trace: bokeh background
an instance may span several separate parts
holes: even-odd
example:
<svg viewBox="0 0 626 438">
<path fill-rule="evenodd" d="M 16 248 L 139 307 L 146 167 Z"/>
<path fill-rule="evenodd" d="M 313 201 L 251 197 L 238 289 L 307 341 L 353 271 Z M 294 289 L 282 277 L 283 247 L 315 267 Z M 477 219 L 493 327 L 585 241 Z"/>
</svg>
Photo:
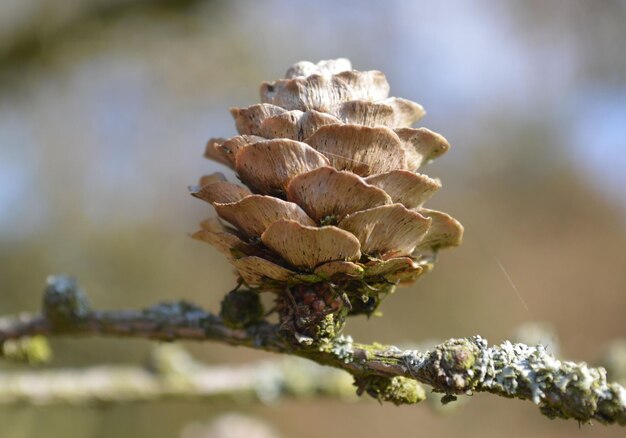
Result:
<svg viewBox="0 0 626 438">
<path fill-rule="evenodd" d="M 429 204 L 459 217 L 467 230 L 463 247 L 444 253 L 436 269 L 414 287 L 403 289 L 384 303 L 385 318 L 351 320 L 347 331 L 359 340 L 398 343 L 479 334 L 494 342 L 510 338 L 520 324 L 544 320 L 560 335 L 560 356 L 597 363 L 609 341 L 626 337 L 626 1 L 615 0 L 344 1 L 0 0 L 0 314 L 37 309 L 46 275 L 64 272 L 77 276 L 98 308 L 141 307 L 162 300 L 184 298 L 214 309 L 235 280 L 227 264 L 213 249 L 187 237 L 212 208 L 187 195 L 186 187 L 203 174 L 223 169 L 201 158 L 207 138 L 236 134 L 227 108 L 257 103 L 259 82 L 279 78 L 294 61 L 349 57 L 357 69 L 382 69 L 392 86 L 392 94 L 420 102 L 429 113 L 419 124 L 446 135 L 453 149 L 423 171 L 443 179 L 444 186 Z M 283 437 L 414 435 L 429 436 L 618 436 L 619 429 L 544 419 L 531 403 L 478 394 L 451 414 L 441 415 L 425 405 L 398 408 L 364 400 L 351 404 L 323 399 L 240 408 L 269 424 Z M 27 406 L 0 408 L 0 437 L 64 436 L 69 438 L 127 436 L 178 437 L 187 423 L 206 420 L 237 406 L 166 402 L 125 406 L 32 408 Z M 99 363 L 141 363 L 151 344 L 136 340 L 54 340 L 55 359 L 47 367 L 82 366 Z M 189 344 L 194 356 L 209 363 L 240 363 L 271 356 L 262 353 L 210 344 Z"/>
</svg>

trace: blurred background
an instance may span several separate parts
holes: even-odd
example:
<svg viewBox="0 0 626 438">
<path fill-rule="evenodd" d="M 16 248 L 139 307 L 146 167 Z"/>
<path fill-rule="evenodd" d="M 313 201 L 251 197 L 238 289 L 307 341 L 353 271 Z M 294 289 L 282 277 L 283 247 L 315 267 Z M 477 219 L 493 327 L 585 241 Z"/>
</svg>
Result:
<svg viewBox="0 0 626 438">
<path fill-rule="evenodd" d="M 427 206 L 451 213 L 466 226 L 465 244 L 442 255 L 436 269 L 413 287 L 401 289 L 381 308 L 387 317 L 350 320 L 347 331 L 358 340 L 397 344 L 480 334 L 494 343 L 510 338 L 521 323 L 545 321 L 559 334 L 561 357 L 598 363 L 609 342 L 626 335 L 626 1 L 616 0 L 353 1 L 49 0 L 0 0 L 0 314 L 38 310 L 46 275 L 65 272 L 76 276 L 98 308 L 141 307 L 163 300 L 185 298 L 214 310 L 235 281 L 228 264 L 213 248 L 187 238 L 201 220 L 212 214 L 211 207 L 188 196 L 186 187 L 203 174 L 224 169 L 201 158 L 208 137 L 236 135 L 228 108 L 256 103 L 260 81 L 277 79 L 295 61 L 349 57 L 356 69 L 385 71 L 394 95 L 420 102 L 429 113 L 419 124 L 444 134 L 453 148 L 423 172 L 443 179 L 444 186 Z M 398 433 L 431 436 L 618 436 L 619 429 L 548 420 L 531 403 L 478 394 L 451 414 L 442 415 L 423 405 L 398 408 L 364 399 L 355 403 L 315 399 L 241 408 L 269 426 L 281 437 L 377 436 Z M 236 405 L 161 402 L 103 407 L 0 407 L 0 437 L 62 436 L 70 438 L 122 436 L 177 437 L 189 432 L 189 423 L 208 421 Z M 45 367 L 84 366 L 103 363 L 141 363 L 152 345 L 146 341 L 66 339 L 53 341 L 55 359 Z M 207 343 L 186 345 L 195 357 L 208 363 L 243 363 L 271 355 Z"/>
</svg>

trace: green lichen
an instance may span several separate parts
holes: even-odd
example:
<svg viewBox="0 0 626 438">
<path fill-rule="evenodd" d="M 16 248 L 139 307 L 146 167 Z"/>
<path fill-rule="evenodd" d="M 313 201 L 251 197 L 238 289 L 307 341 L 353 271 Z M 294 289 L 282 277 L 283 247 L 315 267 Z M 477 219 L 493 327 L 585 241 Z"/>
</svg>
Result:
<svg viewBox="0 0 626 438">
<path fill-rule="evenodd" d="M 317 339 L 323 342 L 329 342 L 336 338 L 343 325 L 342 323 L 338 321 L 334 314 L 327 314 L 322 320 L 317 327 Z"/>
<path fill-rule="evenodd" d="M 367 375 L 367 376 L 355 378 L 355 386 L 357 386 L 357 394 L 361 396 L 364 392 L 381 402 L 391 402 L 397 406 L 411 404 L 415 404 L 426 399 L 426 394 L 422 386 L 416 381 L 412 379 L 404 377 L 395 377 L 391 378 L 373 375 Z"/>
<path fill-rule="evenodd" d="M 24 362 L 35 365 L 49 362 L 52 358 L 52 352 L 47 339 L 43 336 L 34 336 L 13 340 L 8 340 L 0 344 L 0 357 L 17 362 Z"/>
<path fill-rule="evenodd" d="M 333 345 L 333 343 L 342 331 L 345 324 L 345 311 L 340 311 L 338 312 L 325 315 L 314 327 L 314 335 L 310 336 L 297 332 L 294 333 L 295 338 L 301 346 L 310 346 L 315 347 L 320 351 L 325 351 L 328 347 Z"/>
</svg>

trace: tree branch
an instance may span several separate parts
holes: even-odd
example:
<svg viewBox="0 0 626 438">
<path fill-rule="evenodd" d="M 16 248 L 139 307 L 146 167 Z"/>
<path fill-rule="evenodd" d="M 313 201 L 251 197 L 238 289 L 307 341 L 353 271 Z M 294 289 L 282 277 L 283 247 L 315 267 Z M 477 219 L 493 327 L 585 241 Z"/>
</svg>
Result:
<svg viewBox="0 0 626 438">
<path fill-rule="evenodd" d="M 492 347 L 480 336 L 449 340 L 428 351 L 402 350 L 392 346 L 357 344 L 349 337 L 339 337 L 323 345 L 309 346 L 295 346 L 281 336 L 277 326 L 264 322 L 252 325 L 243 330 L 236 330 L 226 327 L 220 318 L 186 302 L 163 303 L 140 311 L 127 310 L 104 312 L 91 310 L 84 295 L 72 280 L 65 277 L 51 277 L 48 281 L 42 314 L 0 320 L 0 343 L 35 335 L 85 335 L 133 337 L 171 341 L 180 339 L 204 341 L 208 340 L 308 358 L 318 363 L 345 370 L 354 376 L 359 391 L 396 403 L 414 403 L 424 398 L 414 381 L 431 385 L 434 391 L 445 394 L 443 401 L 451 401 L 459 394 L 486 392 L 510 398 L 528 399 L 538 405 L 542 413 L 551 418 L 575 419 L 581 422 L 598 421 L 602 423 L 626 425 L 626 390 L 617 383 L 607 383 L 605 369 L 555 359 L 540 346 L 535 347 L 507 342 Z"/>
<path fill-rule="evenodd" d="M 313 363 L 295 358 L 287 358 L 277 361 L 265 361 L 239 366 L 207 366 L 196 361 L 183 349 L 176 345 L 163 345 L 155 349 L 145 367 L 129 366 L 98 366 L 85 369 L 76 369 L 0 372 L 0 405 L 18 404 L 47 405 L 59 404 L 76 405 L 167 400 L 230 400 L 241 403 L 255 401 L 268 402 L 284 397 L 302 398 L 320 396 L 347 398 L 354 395 L 354 387 L 347 374 L 335 369 L 317 366 Z"/>
</svg>

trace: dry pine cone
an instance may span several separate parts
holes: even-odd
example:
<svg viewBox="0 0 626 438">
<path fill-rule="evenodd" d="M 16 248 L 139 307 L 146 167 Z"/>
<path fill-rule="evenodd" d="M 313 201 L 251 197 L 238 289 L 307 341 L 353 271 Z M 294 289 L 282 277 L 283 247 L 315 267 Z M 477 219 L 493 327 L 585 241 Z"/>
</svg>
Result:
<svg viewBox="0 0 626 438">
<path fill-rule="evenodd" d="M 423 208 L 423 204 L 440 186 L 439 181 L 416 172 L 422 165 L 446 152 L 450 146 L 442 136 L 424 128 L 409 128 L 425 114 L 421 105 L 401 98 L 388 97 L 389 85 L 383 73 L 376 71 L 355 71 L 346 58 L 317 63 L 300 62 L 289 68 L 284 79 L 261 85 L 261 104 L 231 109 L 239 135 L 228 139 L 214 138 L 208 142 L 205 156 L 232 168 L 246 187 L 230 183 L 220 172 L 202 177 L 199 184 L 191 189 L 193 195 L 212 204 L 221 220 L 208 218 L 194 237 L 213 245 L 225 255 L 248 287 L 262 291 L 290 291 L 297 298 L 304 286 L 313 291 L 322 289 L 319 300 L 303 295 L 309 313 L 316 311 L 315 302 L 323 315 L 338 308 L 338 300 L 327 297 L 329 288 L 341 297 L 352 313 L 371 313 L 377 306 L 382 295 L 390 292 L 396 284 L 412 282 L 429 270 L 439 249 L 459 245 L 463 231 L 461 224 L 445 213 Z"/>
</svg>

